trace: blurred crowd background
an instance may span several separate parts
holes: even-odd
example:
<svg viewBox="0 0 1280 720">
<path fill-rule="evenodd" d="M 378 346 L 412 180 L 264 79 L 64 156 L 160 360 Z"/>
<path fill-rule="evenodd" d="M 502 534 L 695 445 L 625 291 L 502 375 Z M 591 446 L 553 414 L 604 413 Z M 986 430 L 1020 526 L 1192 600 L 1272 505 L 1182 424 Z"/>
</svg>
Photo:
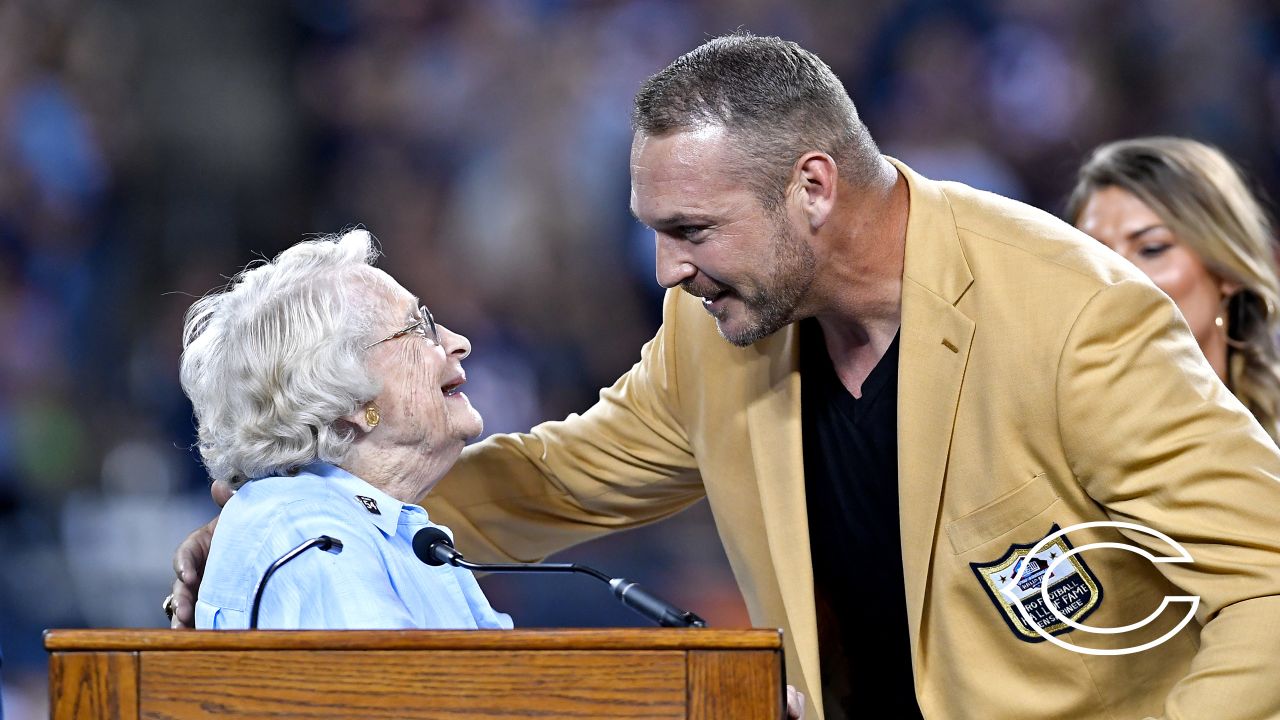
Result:
<svg viewBox="0 0 1280 720">
<path fill-rule="evenodd" d="M 361 223 L 381 239 L 384 267 L 427 301 L 438 319 L 472 339 L 468 392 L 491 432 L 512 431 L 583 409 L 632 362 L 658 323 L 661 294 L 653 278 L 651 237 L 628 214 L 629 108 L 639 82 L 705 38 L 739 28 L 793 39 L 822 56 L 842 78 L 883 150 L 934 178 L 959 180 L 1058 212 L 1080 160 L 1099 142 L 1138 134 L 1171 133 L 1196 137 L 1226 149 L 1271 198 L 1280 186 L 1280 5 L 1260 0 L 862 0 L 586 1 L 556 0 L 205 2 L 194 0 L 0 0 L 0 637 L 8 718 L 45 716 L 42 628 L 160 626 L 173 547 L 215 512 L 194 451 L 191 411 L 177 384 L 180 318 L 189 304 L 253 258 L 272 255 L 305 236 Z M 704 506 L 670 522 L 577 549 L 571 557 L 632 577 L 723 627 L 749 624 Z M 485 579 L 492 601 L 523 626 L 633 625 L 642 623 L 587 580 Z"/>
</svg>

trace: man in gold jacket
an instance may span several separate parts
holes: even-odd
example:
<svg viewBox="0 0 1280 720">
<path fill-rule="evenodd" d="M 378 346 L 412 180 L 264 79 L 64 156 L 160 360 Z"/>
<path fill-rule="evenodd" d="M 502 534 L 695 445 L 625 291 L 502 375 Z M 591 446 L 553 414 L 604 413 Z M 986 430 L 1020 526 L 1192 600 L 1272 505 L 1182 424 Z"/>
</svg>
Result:
<svg viewBox="0 0 1280 720">
<path fill-rule="evenodd" d="M 776 209 L 755 200 L 747 157 L 758 139 L 719 118 L 650 128 L 645 104 L 719 53 L 746 57 L 762 75 L 770 58 L 808 55 L 774 40 L 732 37 L 718 39 L 678 60 L 641 90 L 632 158 L 633 212 L 657 233 L 659 279 L 669 291 L 660 329 L 635 366 L 583 414 L 473 446 L 425 503 L 475 558 L 532 560 L 600 534 L 666 517 L 706 496 L 754 623 L 786 630 L 788 679 L 811 699 L 810 716 L 823 717 L 819 634 L 815 608 L 802 443 L 797 319 L 817 317 L 838 375 L 853 394 L 900 330 L 897 448 L 901 548 L 915 696 L 929 718 L 1280 718 L 1280 688 L 1273 663 L 1280 659 L 1280 456 L 1263 431 L 1213 374 L 1171 301 L 1125 261 L 1058 220 L 1030 207 L 956 184 L 933 182 L 881 157 L 857 131 L 846 148 L 821 145 L 821 129 L 811 131 L 787 169 Z M 1122 521 L 1164 532 L 1191 554 L 1192 563 L 1157 563 L 1124 549 L 1082 551 L 1056 570 L 1063 614 L 1095 628 L 1140 622 L 1170 596 L 1200 596 L 1194 622 L 1162 643 L 1133 654 L 1093 654 L 1065 649 L 1040 637 L 997 587 L 1026 550 L 1056 529 L 1095 521 Z M 1112 635 L 1063 630 L 1054 617 L 1045 625 L 1058 640 L 1096 650 L 1133 648 L 1163 637 L 1190 609 L 1176 602 L 1142 630 Z M 1165 558 L 1178 551 L 1149 533 L 1107 526 L 1077 530 L 1049 545 L 1044 558 L 1093 541 L 1123 543 Z M 857 677 L 846 680 L 870 710 L 880 688 L 859 686 Z M 781 318 L 767 303 L 793 297 Z M 843 621 L 868 626 L 882 619 L 858 616 Z M 875 657 L 880 647 L 843 648 Z"/>
<path fill-rule="evenodd" d="M 584 414 L 476 444 L 425 501 L 434 519 L 451 527 L 471 560 L 532 560 L 601 534 L 665 518 L 706 496 L 754 624 L 785 629 L 788 679 L 808 697 L 808 717 L 923 715 L 930 718 L 1280 718 L 1280 687 L 1272 664 L 1280 655 L 1280 452 L 1212 372 L 1173 303 L 1124 260 L 1044 212 L 957 184 L 933 182 L 880 155 L 838 80 L 815 55 L 777 39 L 735 35 L 708 41 L 650 79 L 636 98 L 632 211 L 656 232 L 658 280 L 668 287 L 662 326 L 637 363 Z M 802 436 L 800 320 L 810 323 L 843 390 L 857 399 L 878 364 L 896 356 L 896 426 L 887 449 L 896 457 L 894 564 L 900 559 L 901 632 L 908 710 L 879 712 L 882 688 L 842 669 L 889 656 L 891 648 L 840 640 L 883 629 L 887 619 L 851 611 L 894 589 L 862 579 L 857 562 L 842 570 L 851 594 L 815 600 L 815 552 L 806 474 L 807 438 Z M 178 624 L 184 621 L 208 531 L 188 539 L 176 558 Z M 856 492 L 866 468 L 837 468 Z M 1091 633 L 1068 622 L 1095 628 L 1134 626 L 1120 634 Z M 884 517 L 846 517 L 855 529 Z M 1098 541 L 1125 547 L 1076 551 Z M 1192 606 L 1195 620 L 1177 630 Z"/>
</svg>

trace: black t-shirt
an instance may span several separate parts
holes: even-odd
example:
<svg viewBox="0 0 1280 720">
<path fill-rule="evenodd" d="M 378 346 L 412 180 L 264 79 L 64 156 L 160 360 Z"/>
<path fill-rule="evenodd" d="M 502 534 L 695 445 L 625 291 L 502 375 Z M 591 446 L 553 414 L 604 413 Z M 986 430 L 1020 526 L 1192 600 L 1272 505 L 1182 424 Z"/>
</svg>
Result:
<svg viewBox="0 0 1280 720">
<path fill-rule="evenodd" d="M 876 717 L 921 718 L 914 692 L 900 539 L 897 464 L 897 399 L 898 337 L 863 383 L 861 398 L 854 398 L 841 384 L 827 352 L 821 328 L 815 320 L 805 320 L 800 325 L 804 466 L 820 645 L 824 705 L 829 719 L 866 717 L 874 706 Z"/>
</svg>

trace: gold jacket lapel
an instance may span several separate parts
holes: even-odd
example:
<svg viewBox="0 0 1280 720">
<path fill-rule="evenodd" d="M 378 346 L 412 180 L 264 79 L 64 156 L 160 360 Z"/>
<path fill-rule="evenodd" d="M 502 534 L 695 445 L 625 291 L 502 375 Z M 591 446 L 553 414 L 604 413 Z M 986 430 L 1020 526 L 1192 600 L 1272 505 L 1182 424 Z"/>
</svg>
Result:
<svg viewBox="0 0 1280 720">
<path fill-rule="evenodd" d="M 803 469 L 800 403 L 800 375 L 798 371 L 799 335 L 797 326 L 793 325 L 754 346 L 759 352 L 753 361 L 752 379 L 761 390 L 747 409 L 747 420 L 752 439 L 751 452 L 762 507 L 769 552 L 803 675 L 814 683 L 811 692 L 818 692 L 812 701 L 820 706 L 817 627 L 813 598 L 813 579 Z"/>
<path fill-rule="evenodd" d="M 900 341 L 898 417 L 898 471 L 903 562 L 914 663 L 919 674 L 922 661 L 922 618 L 931 561 L 938 528 L 939 509 L 959 399 L 976 323 L 954 306 L 974 281 L 958 238 L 950 206 L 938 185 L 897 164 L 909 183 L 911 209 L 908 223 L 902 297 L 902 323 Z"/>
</svg>

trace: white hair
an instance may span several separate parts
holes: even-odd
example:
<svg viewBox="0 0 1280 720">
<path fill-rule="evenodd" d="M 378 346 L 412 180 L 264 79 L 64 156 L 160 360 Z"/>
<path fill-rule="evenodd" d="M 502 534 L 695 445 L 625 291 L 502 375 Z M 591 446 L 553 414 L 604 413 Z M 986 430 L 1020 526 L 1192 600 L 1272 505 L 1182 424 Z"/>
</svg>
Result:
<svg viewBox="0 0 1280 720">
<path fill-rule="evenodd" d="M 375 282 L 369 268 L 379 254 L 371 234 L 359 229 L 298 243 L 279 254 L 273 261 L 250 264 L 223 288 L 194 302 L 185 317 L 180 374 L 182 388 L 192 402 L 198 428 L 198 450 L 211 477 L 237 486 L 250 479 L 288 473 L 315 460 L 339 463 L 354 440 L 354 429 L 335 422 L 375 396 L 379 388 L 366 366 L 362 346 L 373 324 Z"/>
</svg>

